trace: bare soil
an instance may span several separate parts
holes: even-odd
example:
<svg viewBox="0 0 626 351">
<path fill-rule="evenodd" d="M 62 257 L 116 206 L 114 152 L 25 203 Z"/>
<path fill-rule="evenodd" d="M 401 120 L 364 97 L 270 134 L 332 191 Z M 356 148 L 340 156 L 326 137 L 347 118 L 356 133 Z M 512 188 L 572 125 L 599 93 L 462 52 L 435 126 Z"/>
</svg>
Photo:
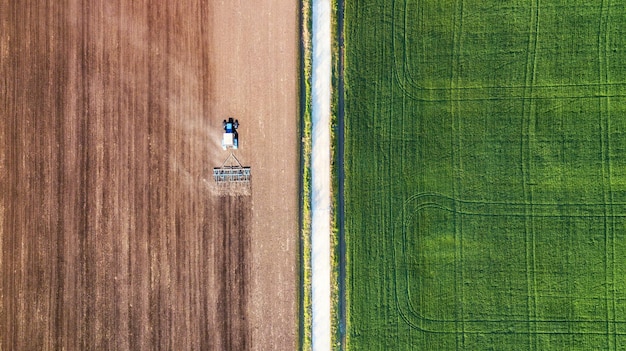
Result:
<svg viewBox="0 0 626 351">
<path fill-rule="evenodd" d="M 282 0 L 185 0 L 181 1 L 81 0 L 29 1 L 0 0 L 0 350 L 295 350 L 297 339 L 298 136 L 297 125 L 297 2 Z M 220 147 L 221 121 L 230 116 L 239 119 L 240 149 L 234 154 L 253 171 L 251 187 L 245 191 L 224 192 L 214 186 L 211 173 L 229 154 Z"/>
</svg>

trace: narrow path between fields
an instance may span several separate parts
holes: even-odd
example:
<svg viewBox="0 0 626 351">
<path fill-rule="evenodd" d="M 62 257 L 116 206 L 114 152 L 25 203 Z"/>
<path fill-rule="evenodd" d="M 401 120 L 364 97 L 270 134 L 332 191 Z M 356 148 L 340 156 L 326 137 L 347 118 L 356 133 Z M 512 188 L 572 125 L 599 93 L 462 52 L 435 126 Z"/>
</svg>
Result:
<svg viewBox="0 0 626 351">
<path fill-rule="evenodd" d="M 312 275 L 311 279 L 312 301 L 312 351 L 327 351 L 331 349 L 331 272 L 330 249 L 331 220 L 330 213 L 331 206 L 330 145 L 331 81 L 331 9 L 330 0 L 313 0 L 312 7 L 312 114 L 311 197 L 311 261 Z"/>
</svg>

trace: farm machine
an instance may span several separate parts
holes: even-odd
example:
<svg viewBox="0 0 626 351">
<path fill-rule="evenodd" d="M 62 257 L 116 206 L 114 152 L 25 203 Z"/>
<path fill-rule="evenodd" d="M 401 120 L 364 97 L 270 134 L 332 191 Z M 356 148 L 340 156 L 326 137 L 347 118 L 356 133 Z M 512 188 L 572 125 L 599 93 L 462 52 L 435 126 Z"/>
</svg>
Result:
<svg viewBox="0 0 626 351">
<path fill-rule="evenodd" d="M 239 183 L 245 185 L 249 184 L 251 177 L 251 172 L 250 167 L 244 167 L 235 156 L 233 150 L 237 150 L 239 147 L 239 139 L 237 130 L 239 126 L 239 122 L 231 117 L 229 119 L 223 121 L 223 129 L 222 146 L 223 150 L 232 149 L 229 155 L 220 167 L 215 167 L 213 170 L 214 179 L 217 184 L 223 185 L 235 183 Z"/>
<path fill-rule="evenodd" d="M 222 148 L 225 150 L 230 148 L 234 149 L 238 149 L 238 136 L 237 129 L 239 125 L 238 120 L 233 120 L 231 116 L 228 120 L 223 120 L 223 125 L 224 131 L 222 141 Z"/>
</svg>

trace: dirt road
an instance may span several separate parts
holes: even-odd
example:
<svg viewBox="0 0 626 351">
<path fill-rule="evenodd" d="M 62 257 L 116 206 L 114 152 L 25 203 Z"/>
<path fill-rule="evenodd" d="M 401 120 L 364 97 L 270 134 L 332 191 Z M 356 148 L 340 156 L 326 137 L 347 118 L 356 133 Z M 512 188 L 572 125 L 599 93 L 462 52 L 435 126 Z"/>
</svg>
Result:
<svg viewBox="0 0 626 351">
<path fill-rule="evenodd" d="M 73 0 L 22 2 L 0 0 L 0 207 L 0 350 L 136 350 L 159 349 L 192 350 L 294 350 L 297 336 L 297 84 L 297 3 L 284 0 L 87 1 Z M 230 115 L 240 120 L 241 149 L 235 155 L 253 171 L 250 195 L 224 195 L 214 189 L 210 173 L 229 155 L 219 147 L 222 120 Z"/>
</svg>

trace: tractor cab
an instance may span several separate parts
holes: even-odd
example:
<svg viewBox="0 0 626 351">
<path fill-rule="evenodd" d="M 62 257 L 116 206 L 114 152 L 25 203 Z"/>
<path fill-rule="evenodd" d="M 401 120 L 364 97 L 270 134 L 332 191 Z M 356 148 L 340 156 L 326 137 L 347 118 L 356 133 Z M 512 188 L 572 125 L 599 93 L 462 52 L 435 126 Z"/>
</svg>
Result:
<svg viewBox="0 0 626 351">
<path fill-rule="evenodd" d="M 222 147 L 224 150 L 229 149 L 238 149 L 238 136 L 237 129 L 239 125 L 238 120 L 234 120 L 231 116 L 229 119 L 223 121 L 223 126 L 224 130 L 222 142 Z"/>
</svg>

